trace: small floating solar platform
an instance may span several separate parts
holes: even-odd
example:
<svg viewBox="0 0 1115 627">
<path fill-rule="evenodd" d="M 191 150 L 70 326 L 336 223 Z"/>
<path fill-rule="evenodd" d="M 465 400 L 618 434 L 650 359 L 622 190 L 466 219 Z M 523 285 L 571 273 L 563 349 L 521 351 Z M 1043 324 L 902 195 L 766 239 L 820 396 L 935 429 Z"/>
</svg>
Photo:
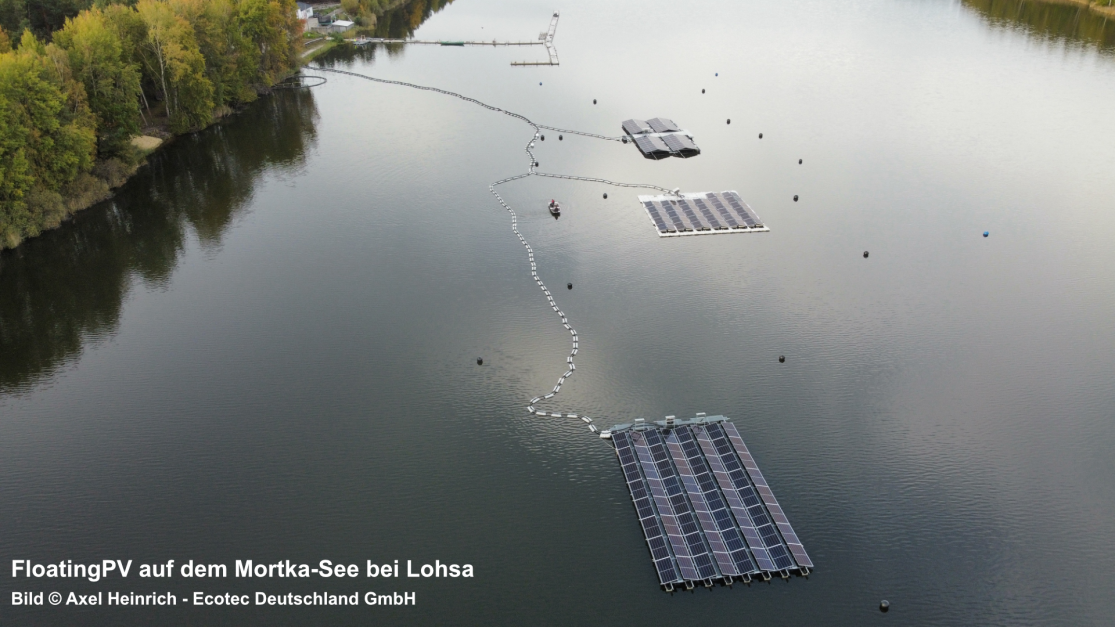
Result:
<svg viewBox="0 0 1115 627">
<path fill-rule="evenodd" d="M 734 191 L 705 192 L 655 196 L 638 196 L 660 237 L 766 232 L 770 231 L 746 202 Z"/>
<path fill-rule="evenodd" d="M 624 121 L 621 125 L 624 131 L 633 141 L 645 158 L 656 160 L 672 156 L 686 158 L 700 154 L 700 150 L 693 141 L 691 134 L 679 128 L 672 120 L 664 118 L 653 118 L 648 120 L 631 119 Z"/>
<path fill-rule="evenodd" d="M 700 414 L 694 419 L 645 422 L 640 419 L 632 424 L 618 425 L 602 433 L 615 447 L 661 586 L 669 592 L 681 587 L 692 589 L 697 583 L 710 587 L 717 581 L 730 585 L 733 581 L 769 580 L 773 576 L 808 575 L 814 566 L 733 423 L 723 416 L 706 417 Z"/>
</svg>

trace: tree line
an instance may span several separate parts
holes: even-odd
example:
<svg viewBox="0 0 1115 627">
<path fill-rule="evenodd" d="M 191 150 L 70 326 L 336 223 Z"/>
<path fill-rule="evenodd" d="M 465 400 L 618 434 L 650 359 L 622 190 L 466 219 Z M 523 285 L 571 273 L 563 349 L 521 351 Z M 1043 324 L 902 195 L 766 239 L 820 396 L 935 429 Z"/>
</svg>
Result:
<svg viewBox="0 0 1115 627">
<path fill-rule="evenodd" d="M 129 140 L 145 127 L 163 127 L 175 134 L 201 128 L 239 104 L 247 103 L 298 67 L 303 32 L 292 0 L 0 0 L 0 249 L 15 246 L 24 239 L 56 226 L 69 214 L 107 196 L 109 188 L 119 185 L 134 168 L 140 156 Z"/>
</svg>

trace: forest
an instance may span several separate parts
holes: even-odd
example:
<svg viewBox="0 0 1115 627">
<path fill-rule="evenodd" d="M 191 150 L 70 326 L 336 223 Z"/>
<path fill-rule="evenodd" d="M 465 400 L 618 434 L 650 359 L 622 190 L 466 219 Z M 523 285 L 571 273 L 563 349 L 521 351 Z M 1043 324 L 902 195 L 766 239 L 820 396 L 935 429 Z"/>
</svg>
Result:
<svg viewBox="0 0 1115 627">
<path fill-rule="evenodd" d="M 21 241 L 57 226 L 69 215 L 106 197 L 133 172 L 144 155 L 130 140 L 141 133 L 172 135 L 195 131 L 250 101 L 298 68 L 302 46 L 302 23 L 296 18 L 296 0 L 0 0 L 0 249 L 18 246 Z"/>
</svg>

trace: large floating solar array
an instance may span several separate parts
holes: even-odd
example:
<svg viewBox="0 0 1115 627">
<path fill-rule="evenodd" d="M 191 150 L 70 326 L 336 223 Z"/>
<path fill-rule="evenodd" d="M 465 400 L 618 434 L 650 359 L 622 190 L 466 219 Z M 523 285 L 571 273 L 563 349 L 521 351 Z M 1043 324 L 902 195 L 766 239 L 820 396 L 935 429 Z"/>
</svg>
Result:
<svg viewBox="0 0 1115 627">
<path fill-rule="evenodd" d="M 765 226 L 747 203 L 734 191 L 706 192 L 656 196 L 638 196 L 654 225 L 660 237 L 737 233 L 769 232 L 769 228 Z"/>
<path fill-rule="evenodd" d="M 671 120 L 664 118 L 655 118 L 648 120 L 631 119 L 623 122 L 622 127 L 626 134 L 631 137 L 637 147 L 642 153 L 644 157 L 651 159 L 659 159 L 672 156 L 686 158 L 700 154 L 700 150 L 694 143 L 690 134 L 682 130 Z"/>
<path fill-rule="evenodd" d="M 722 416 L 706 417 L 700 414 L 694 419 L 675 421 L 672 416 L 652 424 L 639 420 L 632 424 L 618 425 L 601 434 L 613 441 L 661 586 L 669 592 L 681 586 L 691 590 L 698 582 L 710 587 L 716 580 L 728 584 L 736 580 L 749 582 L 754 578 L 768 580 L 775 574 L 785 578 L 792 574 L 807 575 L 814 566 L 734 425 Z"/>
</svg>

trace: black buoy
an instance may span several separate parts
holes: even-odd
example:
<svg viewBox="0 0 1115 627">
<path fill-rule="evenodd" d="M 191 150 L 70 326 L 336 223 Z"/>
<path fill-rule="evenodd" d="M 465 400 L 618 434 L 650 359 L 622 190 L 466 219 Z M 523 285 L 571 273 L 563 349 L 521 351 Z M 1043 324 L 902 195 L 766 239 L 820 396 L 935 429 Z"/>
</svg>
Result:
<svg viewBox="0 0 1115 627">
<path fill-rule="evenodd" d="M 629 142 L 628 141 L 627 137 L 623 137 L 621 142 L 625 144 Z"/>
<path fill-rule="evenodd" d="M 731 125 L 730 124 L 730 121 L 731 123 L 730 119 L 727 119 L 727 124 Z"/>
<path fill-rule="evenodd" d="M 799 165 L 802 164 L 803 160 L 799 158 Z"/>
<path fill-rule="evenodd" d="M 700 93 L 705 94 L 705 89 L 702 89 L 702 92 Z"/>
<path fill-rule="evenodd" d="M 563 139 L 563 135 L 560 135 L 559 133 L 559 141 L 562 141 Z"/>
<path fill-rule="evenodd" d="M 543 135 L 541 135 L 540 138 L 541 141 L 544 141 L 545 140 L 545 136 Z"/>
<path fill-rule="evenodd" d="M 595 98 L 593 101 L 594 106 L 595 105 L 597 104 L 597 100 Z"/>
<path fill-rule="evenodd" d="M 539 163 L 537 161 L 535 162 L 534 163 L 534 167 L 539 167 Z"/>
<path fill-rule="evenodd" d="M 780 355 L 778 359 L 779 363 L 784 363 L 786 358 L 785 357 L 784 355 Z"/>
<path fill-rule="evenodd" d="M 761 132 L 758 137 L 760 138 L 758 139 L 762 139 L 763 138 L 763 134 Z"/>
<path fill-rule="evenodd" d="M 483 359 L 481 358 L 477 358 L 477 360 L 476 360 L 478 365 L 483 365 Z"/>
<path fill-rule="evenodd" d="M 567 284 L 567 287 L 570 291 L 573 287 L 573 284 L 571 282 Z"/>
<path fill-rule="evenodd" d="M 797 202 L 799 197 L 797 196 L 799 195 L 794 195 L 793 199 L 795 203 L 796 202 Z"/>
<path fill-rule="evenodd" d="M 888 600 L 882 600 L 880 603 L 879 608 L 881 612 L 886 613 L 889 609 L 890 605 Z"/>
<path fill-rule="evenodd" d="M 864 259 L 869 257 L 869 252 L 865 250 L 863 254 Z"/>
<path fill-rule="evenodd" d="M 607 199 L 608 197 L 607 193 L 604 193 L 603 196 L 604 199 Z"/>
</svg>

